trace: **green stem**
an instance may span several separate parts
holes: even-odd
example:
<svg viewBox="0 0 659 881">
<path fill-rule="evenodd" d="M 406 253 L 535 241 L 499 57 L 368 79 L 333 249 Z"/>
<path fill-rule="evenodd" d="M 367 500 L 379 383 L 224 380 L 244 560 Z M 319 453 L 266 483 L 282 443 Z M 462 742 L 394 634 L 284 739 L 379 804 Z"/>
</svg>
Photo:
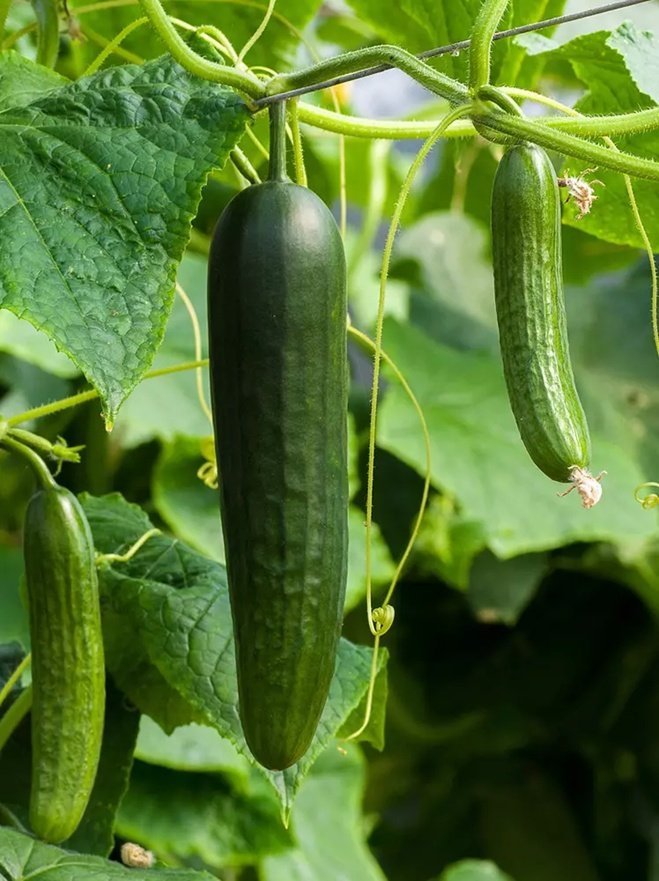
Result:
<svg viewBox="0 0 659 881">
<path fill-rule="evenodd" d="M 543 117 L 533 120 L 554 129 L 569 132 L 573 132 L 579 136 L 588 137 L 594 136 L 598 137 L 628 135 L 647 132 L 659 128 L 659 105 L 649 108 L 629 113 L 598 116 L 584 116 L 572 108 L 568 108 L 563 104 L 548 97 L 529 90 L 513 87 L 501 87 L 500 91 L 511 96 L 529 100 L 558 110 L 562 113 L 572 110 L 573 118 L 555 117 Z"/>
<path fill-rule="evenodd" d="M 57 5 L 57 0 L 31 0 L 37 24 L 37 62 L 47 67 L 54 68 L 59 52 L 59 17 Z"/>
<path fill-rule="evenodd" d="M 275 96 L 279 93 L 317 84 L 329 79 L 352 73 L 359 72 L 373 66 L 384 65 L 398 68 L 420 83 L 428 89 L 455 104 L 464 103 L 468 98 L 468 90 L 464 85 L 437 71 L 429 65 L 408 52 L 396 46 L 381 45 L 343 54 L 326 60 L 302 70 L 276 76 L 266 84 L 266 92 L 267 96 Z"/>
<path fill-rule="evenodd" d="M 131 22 L 113 38 L 90 64 L 83 73 L 82 76 L 88 76 L 99 70 L 104 63 L 118 48 L 121 44 L 133 31 L 149 22 L 148 17 L 144 16 Z"/>
<path fill-rule="evenodd" d="M 323 130 L 360 138 L 398 140 L 406 139 L 415 140 L 428 138 L 436 126 L 436 120 L 378 120 L 339 114 L 327 109 L 300 102 L 299 107 L 300 121 Z M 659 129 L 659 106 L 628 114 L 573 118 L 549 117 L 535 118 L 533 122 L 547 129 L 567 132 L 586 137 L 611 135 L 621 136 Z M 453 123 L 444 136 L 463 138 L 475 136 L 475 129 L 471 122 L 463 120 Z M 523 90 L 506 89 L 511 94 L 520 94 Z"/>
<path fill-rule="evenodd" d="M 248 73 L 236 70 L 201 57 L 191 49 L 180 36 L 170 21 L 159 0 L 138 0 L 158 35 L 176 61 L 189 72 L 206 80 L 230 86 L 252 98 L 262 97 L 264 93 L 264 86 L 259 80 Z"/>
<path fill-rule="evenodd" d="M 260 38 L 264 32 L 273 14 L 276 0 L 269 0 L 267 9 L 263 18 L 257 29 L 243 47 L 240 52 L 237 58 L 237 62 L 241 63 L 247 54 Z"/>
<path fill-rule="evenodd" d="M 292 145 L 293 143 L 293 152 L 295 172 L 295 180 L 298 185 L 306 187 L 308 183 L 304 159 L 304 155 L 302 139 L 300 130 L 298 110 L 298 101 L 294 99 L 288 102 Z"/>
<path fill-rule="evenodd" d="M 287 153 L 286 134 L 286 101 L 279 101 L 269 107 L 270 122 L 270 141 L 269 150 L 270 154 L 269 175 L 269 180 L 276 181 L 288 181 L 286 158 Z"/>
<path fill-rule="evenodd" d="M 300 102 L 298 109 L 300 121 L 304 123 L 326 131 L 358 138 L 395 140 L 404 139 L 417 140 L 426 138 L 436 129 L 437 121 L 379 120 L 345 115 L 323 108 Z M 447 131 L 448 136 L 472 137 L 476 134 L 473 125 L 467 121 L 459 121 Z"/>
<path fill-rule="evenodd" d="M 56 482 L 51 473 L 40 456 L 28 447 L 6 435 L 0 443 L 7 450 L 18 454 L 26 460 L 32 469 L 40 485 L 45 489 L 53 488 L 57 486 Z"/>
<path fill-rule="evenodd" d="M 11 427 L 69 409 L 98 398 L 100 393 L 96 390 L 91 389 L 23 412 L 7 419 L 6 423 Z M 145 380 L 194 369 L 208 365 L 208 359 L 202 359 L 197 361 L 185 362 L 172 366 L 151 371 L 144 375 L 143 379 Z"/>
<path fill-rule="evenodd" d="M 61 444 L 55 445 L 42 436 L 26 430 L 12 427 L 9 431 L 9 436 L 14 440 L 40 453 L 62 460 L 76 463 L 80 462 L 80 457 L 78 452 L 81 447 L 71 448 L 66 447 Z"/>
<path fill-rule="evenodd" d="M 111 41 L 101 34 L 96 31 L 86 22 L 83 29 L 81 27 L 81 33 L 85 39 L 94 43 L 102 49 L 105 49 Z M 145 59 L 119 45 L 115 45 L 112 52 L 129 63 L 138 65 L 143 64 Z"/>
<path fill-rule="evenodd" d="M 470 37 L 469 60 L 469 85 L 474 94 L 481 87 L 490 83 L 490 61 L 492 42 L 495 33 L 508 4 L 508 0 L 484 0 L 476 19 Z"/>
<path fill-rule="evenodd" d="M 495 113 L 478 110 L 472 113 L 472 119 L 477 123 L 500 132 L 511 135 L 522 140 L 527 140 L 564 155 L 580 159 L 592 164 L 637 177 L 652 180 L 659 180 L 659 162 L 620 152 L 619 153 L 566 133 L 557 131 L 544 124 L 503 113 Z"/>
<path fill-rule="evenodd" d="M 16 668 L 0 691 L 0 708 L 10 692 L 20 679 L 22 675 L 29 666 L 31 662 L 31 653 L 28 653 Z"/>
<path fill-rule="evenodd" d="M 0 751 L 3 749 L 6 743 L 31 708 L 32 702 L 32 687 L 30 686 L 23 690 L 0 720 Z"/>
</svg>

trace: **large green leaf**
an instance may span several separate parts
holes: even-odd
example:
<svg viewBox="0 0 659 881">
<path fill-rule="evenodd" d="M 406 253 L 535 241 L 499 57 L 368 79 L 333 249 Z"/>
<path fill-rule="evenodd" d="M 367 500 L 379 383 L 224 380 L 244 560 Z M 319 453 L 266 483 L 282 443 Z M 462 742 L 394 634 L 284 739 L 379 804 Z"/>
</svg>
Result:
<svg viewBox="0 0 659 881">
<path fill-rule="evenodd" d="M 50 881 L 131 881 L 205 881 L 212 881 L 210 874 L 189 870 L 129 869 L 101 858 L 74 853 L 36 841 L 32 836 L 0 827 L 0 872 L 4 881 L 22 881 L 33 876 L 42 876 Z"/>
<path fill-rule="evenodd" d="M 302 789 L 292 814 L 292 829 L 298 847 L 266 859 L 261 866 L 260 881 L 379 881 L 384 881 L 384 875 L 365 845 L 361 813 L 361 802 L 364 785 L 364 762 L 358 750 L 352 746 L 347 750 L 338 751 L 330 749 L 321 757 Z"/>
<path fill-rule="evenodd" d="M 242 753 L 250 757 L 240 724 L 231 619 L 225 568 L 195 552 L 180 542 L 157 534 L 129 562 L 104 564 L 100 571 L 107 664 L 120 686 L 139 707 L 169 729 L 194 720 L 211 724 Z M 278 792 L 284 811 L 289 811 L 294 796 L 315 760 L 365 695 L 369 678 L 372 650 L 341 640 L 335 674 L 315 739 L 301 762 L 284 772 L 263 772 Z M 143 511 L 115 494 L 101 498 L 83 496 L 83 504 L 91 525 L 97 549 L 104 554 L 124 551 L 152 526 Z M 383 652 L 379 669 L 387 662 Z"/>
<path fill-rule="evenodd" d="M 233 745 L 213 728 L 194 724 L 179 727 L 168 736 L 149 716 L 142 716 L 135 754 L 136 758 L 144 762 L 180 771 L 211 772 L 222 773 L 244 786 L 252 769 L 246 758 L 238 753 Z"/>
<path fill-rule="evenodd" d="M 138 68 L 128 64 L 49 91 L 27 104 L 4 109 L 0 114 L 0 235 L 4 244 L 0 258 L 0 304 L 42 329 L 99 390 L 108 422 L 149 365 L 162 336 L 171 304 L 175 276 L 206 176 L 212 167 L 221 165 L 244 128 L 248 111 L 235 93 L 190 76 L 167 56 Z"/>
<path fill-rule="evenodd" d="M 28 105 L 45 94 L 66 85 L 68 81 L 63 77 L 48 68 L 36 64 L 14 51 L 4 51 L 0 68 L 0 110 L 4 110 Z"/>
<path fill-rule="evenodd" d="M 410 319 L 434 338 L 457 348 L 470 348 L 495 350 L 498 344 L 496 329 L 492 273 L 489 255 L 489 235 L 482 225 L 466 214 L 447 211 L 426 214 L 417 222 L 402 233 L 396 249 L 396 260 L 411 261 L 418 265 L 418 288 L 410 299 Z"/>
</svg>

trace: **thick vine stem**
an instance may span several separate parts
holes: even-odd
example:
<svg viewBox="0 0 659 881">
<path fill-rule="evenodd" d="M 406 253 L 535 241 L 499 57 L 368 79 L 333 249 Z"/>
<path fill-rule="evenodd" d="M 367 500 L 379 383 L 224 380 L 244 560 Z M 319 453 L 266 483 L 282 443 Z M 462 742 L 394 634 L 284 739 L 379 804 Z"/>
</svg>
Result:
<svg viewBox="0 0 659 881">
<path fill-rule="evenodd" d="M 557 131 L 544 124 L 511 115 L 507 113 L 498 113 L 477 109 L 470 115 L 475 123 L 515 137 L 520 140 L 530 141 L 544 148 L 625 174 L 649 180 L 659 180 L 659 162 L 621 152 L 616 152 L 606 148 L 566 133 Z"/>
<path fill-rule="evenodd" d="M 139 0 L 145 14 L 161 39 L 175 60 L 191 73 L 207 80 L 230 86 L 251 98 L 261 97 L 264 93 L 264 86 L 257 78 L 246 72 L 222 65 L 199 56 L 180 36 L 170 21 L 159 0 Z"/>
<path fill-rule="evenodd" d="M 484 0 L 475 21 L 470 38 L 469 59 L 469 85 L 474 94 L 483 86 L 489 84 L 490 78 L 490 60 L 492 43 L 495 32 L 510 0 Z"/>
<path fill-rule="evenodd" d="M 511 87 L 501 87 L 498 91 L 516 97 L 536 102 L 559 109 L 563 112 L 573 112 L 573 117 L 554 116 L 535 118 L 535 122 L 551 128 L 585 137 L 600 137 L 639 134 L 659 129 L 659 106 L 628 113 L 597 116 L 587 116 L 543 96 L 528 90 Z"/>
<path fill-rule="evenodd" d="M 298 109 L 300 122 L 331 132 L 359 138 L 395 140 L 407 139 L 412 140 L 426 139 L 433 132 L 437 125 L 437 120 L 419 121 L 387 119 L 380 120 L 337 113 L 327 109 L 300 102 Z M 476 131 L 470 121 L 460 120 L 448 129 L 447 136 L 456 137 L 473 137 Z"/>
<path fill-rule="evenodd" d="M 398 68 L 420 83 L 431 91 L 455 104 L 465 103 L 468 99 L 468 91 L 466 86 L 439 72 L 410 53 L 396 46 L 382 45 L 358 50 L 334 57 L 302 70 L 276 76 L 266 84 L 266 96 L 274 97 L 279 93 L 304 87 L 349 73 L 354 73 L 375 65 L 385 65 Z M 153 2 L 153 0 L 140 0 L 140 2 Z"/>
<path fill-rule="evenodd" d="M 300 121 L 323 130 L 360 138 L 396 140 L 408 139 L 412 140 L 425 139 L 432 133 L 437 124 L 437 120 L 406 120 L 388 119 L 382 120 L 338 114 L 330 110 L 300 102 L 299 107 Z M 659 106 L 627 114 L 606 115 L 599 117 L 582 116 L 578 118 L 565 118 L 556 116 L 535 118 L 534 123 L 550 130 L 572 133 L 585 137 L 618 136 L 645 132 L 659 129 Z M 445 137 L 462 138 L 473 137 L 475 133 L 474 125 L 468 120 L 459 120 L 445 132 Z"/>
</svg>

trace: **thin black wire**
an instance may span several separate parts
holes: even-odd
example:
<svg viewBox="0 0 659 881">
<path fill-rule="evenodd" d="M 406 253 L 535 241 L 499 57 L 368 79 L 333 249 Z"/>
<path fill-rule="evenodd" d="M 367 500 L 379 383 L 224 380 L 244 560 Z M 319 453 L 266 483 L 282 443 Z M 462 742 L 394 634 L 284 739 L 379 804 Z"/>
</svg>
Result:
<svg viewBox="0 0 659 881">
<path fill-rule="evenodd" d="M 539 22 L 527 24 L 495 33 L 493 40 L 499 40 L 573 21 L 579 20 L 647 2 L 649 0 L 618 0 L 607 5 L 544 20 Z M 259 99 L 253 102 L 256 107 L 260 108 L 279 101 L 316 91 L 322 90 L 340 84 L 364 78 L 393 69 L 394 65 L 382 64 L 359 71 L 332 78 L 317 84 L 302 87 Z M 468 39 L 421 52 L 416 57 L 420 59 L 432 58 L 466 49 L 470 46 L 470 40 Z"/>
</svg>

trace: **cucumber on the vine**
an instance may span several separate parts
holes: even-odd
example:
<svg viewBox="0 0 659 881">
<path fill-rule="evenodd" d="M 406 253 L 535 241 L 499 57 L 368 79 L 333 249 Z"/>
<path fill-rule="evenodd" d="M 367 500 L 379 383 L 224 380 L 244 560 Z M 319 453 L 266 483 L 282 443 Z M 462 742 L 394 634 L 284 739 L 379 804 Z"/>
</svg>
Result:
<svg viewBox="0 0 659 881">
<path fill-rule="evenodd" d="M 530 144 L 519 144 L 506 150 L 495 176 L 492 199 L 492 242 L 496 304 L 501 352 L 510 403 L 523 442 L 534 463 L 552 480 L 572 483 L 588 467 L 591 451 L 587 422 L 576 388 L 569 352 L 562 277 L 560 210 L 559 190 L 554 170 L 544 149 Z"/>
<path fill-rule="evenodd" d="M 208 292 L 211 385 L 223 528 L 236 649 L 240 715 L 247 743 L 259 762 L 270 769 L 285 769 L 302 757 L 311 742 L 328 695 L 342 621 L 347 562 L 347 438 L 346 268 L 342 240 L 331 212 L 313 192 L 290 181 L 286 176 L 284 107 L 276 104 L 272 111 L 270 180 L 242 191 L 227 206 L 216 227 L 210 253 Z"/>
<path fill-rule="evenodd" d="M 31 498 L 26 511 L 24 530 L 25 574 L 28 598 L 32 657 L 32 779 L 29 812 L 30 824 L 37 837 L 51 843 L 58 843 L 70 837 L 76 829 L 88 804 L 96 774 L 102 742 L 105 705 L 105 674 L 97 575 L 92 535 L 85 515 L 76 497 L 70 491 L 54 484 L 40 489 Z"/>
</svg>

